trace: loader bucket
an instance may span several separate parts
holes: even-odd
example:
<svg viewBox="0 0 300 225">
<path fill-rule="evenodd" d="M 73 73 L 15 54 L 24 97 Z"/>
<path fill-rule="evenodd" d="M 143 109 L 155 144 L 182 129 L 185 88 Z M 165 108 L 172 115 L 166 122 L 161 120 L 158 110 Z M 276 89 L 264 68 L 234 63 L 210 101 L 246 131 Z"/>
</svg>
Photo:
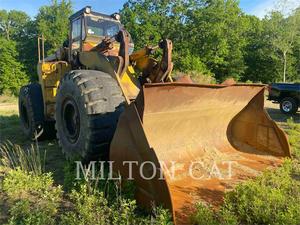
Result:
<svg viewBox="0 0 300 225">
<path fill-rule="evenodd" d="M 142 89 L 136 101 L 128 106 L 120 117 L 110 150 L 110 160 L 114 161 L 113 169 L 127 179 L 133 179 L 137 186 L 136 197 L 138 202 L 145 207 L 149 207 L 160 204 L 169 209 L 176 224 L 189 224 L 189 215 L 193 212 L 196 202 L 202 200 L 217 206 L 222 202 L 224 192 L 232 188 L 240 181 L 255 177 L 263 170 L 278 166 L 282 161 L 283 157 L 290 156 L 290 150 L 286 135 L 270 118 L 264 109 L 264 87 L 257 85 L 235 85 L 231 86 L 219 85 L 203 85 L 183 83 L 148 84 Z"/>
</svg>

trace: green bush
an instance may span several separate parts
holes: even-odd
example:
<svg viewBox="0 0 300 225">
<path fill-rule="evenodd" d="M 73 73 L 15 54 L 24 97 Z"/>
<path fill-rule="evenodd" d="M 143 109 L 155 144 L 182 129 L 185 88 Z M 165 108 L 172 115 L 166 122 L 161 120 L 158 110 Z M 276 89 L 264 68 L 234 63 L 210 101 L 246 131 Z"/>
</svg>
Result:
<svg viewBox="0 0 300 225">
<path fill-rule="evenodd" d="M 192 80 L 194 82 L 200 84 L 216 84 L 216 79 L 211 75 L 206 74 L 206 75 L 195 71 L 185 72 L 186 73 L 175 71 L 174 72 L 172 76 L 176 79 L 177 79 L 184 76 L 189 76 Z"/>
<path fill-rule="evenodd" d="M 175 51 L 174 56 L 174 60 L 175 70 L 185 72 L 185 73 L 188 72 L 194 71 L 195 73 L 213 77 L 214 75 L 207 67 L 202 61 L 200 57 L 192 54 L 188 51 L 186 53 L 181 55 L 182 56 L 177 55 Z"/>
<path fill-rule="evenodd" d="M 196 205 L 196 213 L 191 216 L 191 222 L 192 224 L 205 225 L 214 225 L 218 224 L 218 219 L 212 207 L 212 206 L 204 204 L 203 202 L 198 202 Z"/>
<path fill-rule="evenodd" d="M 130 199 L 134 199 L 135 186 L 134 186 L 133 182 L 127 181 L 122 181 L 110 180 L 108 179 L 109 175 L 109 168 L 108 164 L 104 164 L 103 170 L 103 175 L 104 177 L 100 179 L 101 173 L 99 166 L 95 168 L 95 179 L 91 179 L 90 174 L 87 174 L 87 180 L 83 179 L 83 174 L 81 174 L 81 179 L 76 179 L 76 165 L 74 161 L 66 161 L 64 168 L 64 188 L 66 191 L 70 191 L 74 189 L 79 191 L 82 184 L 86 184 L 90 192 L 94 192 L 92 191 L 97 190 L 104 193 L 104 197 L 109 201 L 114 201 L 118 195 L 122 195 L 123 198 Z"/>
<path fill-rule="evenodd" d="M 212 84 L 216 83 L 216 79 L 214 78 L 214 74 L 209 70 L 205 64 L 204 64 L 199 56 L 192 55 L 189 51 L 186 51 L 186 53 L 182 55 L 177 55 L 179 54 L 174 53 L 174 63 L 175 67 L 172 76 L 176 78 L 183 77 L 181 76 L 186 75 L 190 76 L 195 83 L 204 84 Z"/>
<path fill-rule="evenodd" d="M 80 191 L 72 190 L 70 197 L 71 202 L 75 205 L 73 211 L 68 212 L 62 216 L 62 224 L 96 224 L 98 220 L 100 223 L 105 224 L 109 222 L 109 217 L 110 211 L 107 200 L 104 198 L 103 193 L 96 193 L 93 195 L 89 195 L 87 186 L 82 186 Z"/>
<path fill-rule="evenodd" d="M 27 200 L 20 200 L 14 204 L 10 210 L 10 214 L 11 216 L 7 224 L 14 225 L 18 224 L 23 225 L 38 225 L 38 224 L 42 225 L 47 224 L 51 225 L 52 224 L 56 224 L 55 219 L 51 214 L 49 215 L 47 210 L 42 209 L 38 209 L 32 206 L 34 205 Z"/>
<path fill-rule="evenodd" d="M 10 215 L 9 224 L 55 224 L 55 217 L 58 211 L 60 204 L 62 195 L 62 191 L 60 186 L 56 187 L 53 184 L 53 180 L 50 173 L 44 174 L 37 176 L 31 172 L 29 173 L 25 172 L 20 169 L 10 170 L 4 178 L 3 183 L 3 191 L 8 198 L 9 209 Z"/>
<path fill-rule="evenodd" d="M 74 161 L 66 161 L 64 164 L 63 173 L 64 171 L 64 179 L 63 186 L 65 191 L 71 191 L 76 185 L 77 184 L 76 179 L 76 167 Z"/>
<path fill-rule="evenodd" d="M 87 185 L 81 185 L 80 190 L 73 190 L 70 195 L 70 199 L 73 204 L 73 209 L 61 216 L 61 224 L 71 225 L 76 224 L 82 225 L 87 224 L 114 224 L 118 225 L 127 224 L 170 224 L 171 219 L 169 213 L 165 210 L 158 208 L 155 212 L 155 217 L 151 218 L 141 215 L 137 214 L 137 208 L 135 200 L 131 200 L 125 199 L 119 196 L 110 204 L 104 196 L 103 192 L 100 192 L 96 190 L 90 193 Z"/>
<path fill-rule="evenodd" d="M 297 224 L 300 220 L 300 181 L 293 178 L 292 174 L 295 174 L 293 161 L 286 161 L 283 166 L 275 171 L 268 171 L 264 173 L 264 175 L 256 179 L 237 186 L 234 190 L 226 195 L 223 209 L 229 211 L 238 217 L 240 222 L 246 224 Z"/>
</svg>

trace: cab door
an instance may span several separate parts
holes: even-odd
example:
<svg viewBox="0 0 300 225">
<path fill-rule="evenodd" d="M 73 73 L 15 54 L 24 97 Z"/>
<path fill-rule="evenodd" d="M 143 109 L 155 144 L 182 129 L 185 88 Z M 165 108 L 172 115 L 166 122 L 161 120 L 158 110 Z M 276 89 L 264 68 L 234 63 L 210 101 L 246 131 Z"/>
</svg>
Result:
<svg viewBox="0 0 300 225">
<path fill-rule="evenodd" d="M 70 41 L 70 61 L 72 62 L 76 61 L 78 53 L 78 52 L 82 51 L 82 41 L 85 37 L 85 29 L 83 16 L 81 16 L 71 21 L 71 22 Z"/>
</svg>

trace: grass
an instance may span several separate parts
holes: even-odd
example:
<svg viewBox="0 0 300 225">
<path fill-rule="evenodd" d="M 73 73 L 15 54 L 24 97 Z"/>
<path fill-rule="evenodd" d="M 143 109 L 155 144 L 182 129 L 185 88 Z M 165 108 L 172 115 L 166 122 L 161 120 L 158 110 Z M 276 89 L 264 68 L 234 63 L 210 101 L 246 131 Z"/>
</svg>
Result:
<svg viewBox="0 0 300 225">
<path fill-rule="evenodd" d="M 289 142 L 292 149 L 292 154 L 294 158 L 300 162 L 300 125 L 299 123 L 295 123 L 293 119 L 292 120 L 291 118 L 287 120 L 287 125 L 285 129 L 285 130 L 289 137 Z"/>
<path fill-rule="evenodd" d="M 15 170 L 20 169 L 27 172 L 31 172 L 35 174 L 36 175 L 41 175 L 42 173 L 42 161 L 40 158 L 40 153 L 38 145 L 31 145 L 31 147 L 25 150 L 18 145 L 10 143 L 9 141 L 0 145 L 0 156 L 1 154 L 0 162 L 0 166 L 1 166 Z"/>
<path fill-rule="evenodd" d="M 12 103 L 17 103 L 18 100 L 17 97 L 10 95 L 0 95 L 0 103 L 4 104 L 5 102 L 5 104 Z"/>
<path fill-rule="evenodd" d="M 18 115 L 18 111 L 17 102 L 16 98 L 1 96 L 0 101 L 1 103 L 1 99 L 11 99 L 13 98 L 15 103 L 9 104 L 10 105 L 0 103 L 0 140 L 0 144 L 9 141 L 22 147 L 23 148 L 27 149 L 31 148 L 32 142 L 28 140 L 23 134 L 20 124 Z M 65 160 L 64 156 L 61 151 L 58 145 L 57 140 L 49 140 L 45 141 L 39 143 L 39 150 L 41 155 L 44 156 L 46 153 L 46 159 L 44 163 L 45 172 L 52 172 L 55 182 L 62 185 L 64 181 L 64 177 L 62 172 L 64 168 Z"/>
</svg>

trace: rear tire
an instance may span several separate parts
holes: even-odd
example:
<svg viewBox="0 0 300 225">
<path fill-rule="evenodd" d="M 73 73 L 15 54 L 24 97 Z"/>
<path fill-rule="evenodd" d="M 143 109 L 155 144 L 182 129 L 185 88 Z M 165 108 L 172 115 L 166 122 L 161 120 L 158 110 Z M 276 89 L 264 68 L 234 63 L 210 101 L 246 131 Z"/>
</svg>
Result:
<svg viewBox="0 0 300 225">
<path fill-rule="evenodd" d="M 100 71 L 86 70 L 77 70 L 66 74 L 60 84 L 56 100 L 56 108 L 55 112 L 56 122 L 57 136 L 60 145 L 67 158 L 75 158 L 80 157 L 87 161 L 100 156 L 107 156 L 109 151 L 109 147 L 115 131 L 118 119 L 124 108 L 124 98 L 121 90 L 116 80 L 106 73 Z"/>
<path fill-rule="evenodd" d="M 285 97 L 287 98 L 283 98 L 280 102 L 280 109 L 282 113 L 287 114 L 294 114 L 296 113 L 298 109 L 298 105 L 295 99 L 294 99 L 290 97 Z"/>
<path fill-rule="evenodd" d="M 20 89 L 19 98 L 19 115 L 22 129 L 26 137 L 32 140 L 36 140 L 36 139 L 40 140 L 51 139 L 55 137 L 54 122 L 45 121 L 44 116 L 44 108 L 42 90 L 40 84 L 36 83 L 31 83 L 31 84 L 24 86 Z"/>
</svg>

